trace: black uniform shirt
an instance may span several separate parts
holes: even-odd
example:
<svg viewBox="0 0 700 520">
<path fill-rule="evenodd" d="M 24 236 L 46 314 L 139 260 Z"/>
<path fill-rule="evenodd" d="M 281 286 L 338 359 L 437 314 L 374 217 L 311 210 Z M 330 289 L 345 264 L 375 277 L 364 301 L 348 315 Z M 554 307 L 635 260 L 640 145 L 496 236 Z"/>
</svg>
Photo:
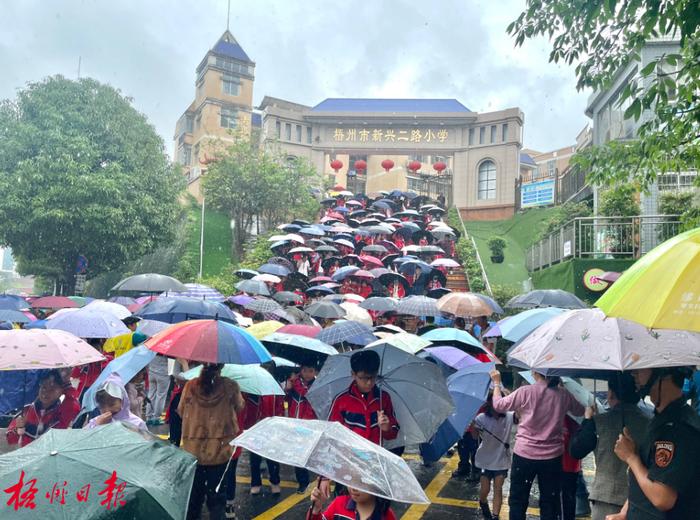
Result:
<svg viewBox="0 0 700 520">
<path fill-rule="evenodd" d="M 661 413 L 655 415 L 648 428 L 646 436 L 639 446 L 639 453 L 642 462 L 648 469 L 648 476 L 650 480 L 668 485 L 678 493 L 677 501 L 671 511 L 663 512 L 655 508 L 640 488 L 632 471 L 629 471 L 629 507 L 627 520 L 687 520 L 700 518 L 700 419 L 695 411 L 681 398 L 669 404 Z"/>
</svg>

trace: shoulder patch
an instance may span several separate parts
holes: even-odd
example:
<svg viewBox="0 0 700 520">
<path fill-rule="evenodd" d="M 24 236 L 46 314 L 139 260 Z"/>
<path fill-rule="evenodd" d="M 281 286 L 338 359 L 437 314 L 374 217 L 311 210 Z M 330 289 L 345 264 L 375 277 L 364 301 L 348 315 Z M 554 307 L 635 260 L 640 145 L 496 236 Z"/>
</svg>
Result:
<svg viewBox="0 0 700 520">
<path fill-rule="evenodd" d="M 655 453 L 654 458 L 656 466 L 660 468 L 664 468 L 668 466 L 671 462 L 673 458 L 675 450 L 675 443 L 668 441 L 655 441 Z"/>
</svg>

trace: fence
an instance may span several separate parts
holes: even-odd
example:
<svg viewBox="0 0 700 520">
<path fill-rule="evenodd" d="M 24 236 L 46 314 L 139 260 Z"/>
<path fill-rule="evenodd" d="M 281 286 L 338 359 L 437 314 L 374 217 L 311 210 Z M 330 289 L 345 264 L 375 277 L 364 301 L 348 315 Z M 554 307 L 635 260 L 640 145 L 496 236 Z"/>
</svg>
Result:
<svg viewBox="0 0 700 520">
<path fill-rule="evenodd" d="M 680 227 L 678 215 L 652 215 L 650 216 L 624 217 L 587 217 L 574 219 L 530 247 L 527 252 L 526 261 L 528 271 L 532 272 L 561 262 L 570 258 L 612 258 L 634 259 L 638 258 L 664 241 L 678 234 Z"/>
</svg>

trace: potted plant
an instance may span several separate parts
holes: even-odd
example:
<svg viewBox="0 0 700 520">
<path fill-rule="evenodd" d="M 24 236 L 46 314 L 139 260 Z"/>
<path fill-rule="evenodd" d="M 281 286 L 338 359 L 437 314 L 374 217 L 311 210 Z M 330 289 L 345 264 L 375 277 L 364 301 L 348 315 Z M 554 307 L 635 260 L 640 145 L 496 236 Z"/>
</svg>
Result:
<svg viewBox="0 0 700 520">
<path fill-rule="evenodd" d="M 502 238 L 497 236 L 493 236 L 488 240 L 487 244 L 491 252 L 491 259 L 492 263 L 502 263 L 504 259 L 503 252 L 506 246 L 506 241 Z"/>
</svg>

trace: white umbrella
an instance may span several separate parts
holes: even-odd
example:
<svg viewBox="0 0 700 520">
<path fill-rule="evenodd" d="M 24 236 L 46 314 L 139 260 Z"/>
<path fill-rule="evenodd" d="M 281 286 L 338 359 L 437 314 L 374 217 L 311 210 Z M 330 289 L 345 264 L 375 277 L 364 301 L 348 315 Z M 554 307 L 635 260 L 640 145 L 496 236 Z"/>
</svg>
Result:
<svg viewBox="0 0 700 520">
<path fill-rule="evenodd" d="M 109 313 L 122 320 L 132 315 L 132 313 L 124 306 L 120 304 L 111 302 L 96 300 L 85 305 L 82 309 Z"/>
<path fill-rule="evenodd" d="M 253 277 L 252 280 L 265 282 L 266 283 L 280 283 L 281 279 L 277 276 L 270 274 L 263 273 L 265 274 L 260 274 Z"/>
<path fill-rule="evenodd" d="M 384 338 L 367 345 L 367 347 L 372 347 L 384 344 L 388 344 L 400 349 L 410 354 L 415 354 L 421 350 L 432 345 L 432 342 L 425 339 L 420 336 L 406 332 L 400 332 L 396 334 L 390 334 Z"/>
<path fill-rule="evenodd" d="M 368 312 L 354 303 L 344 302 L 339 305 L 346 310 L 346 314 L 343 319 L 357 322 L 362 323 L 371 327 L 373 324 L 372 318 Z"/>
<path fill-rule="evenodd" d="M 61 330 L 72 334 L 81 338 L 111 338 L 131 332 L 122 321 L 112 314 L 107 312 L 102 311 L 90 310 L 87 306 L 74 312 L 64 314 L 46 323 L 46 328 Z"/>
</svg>

